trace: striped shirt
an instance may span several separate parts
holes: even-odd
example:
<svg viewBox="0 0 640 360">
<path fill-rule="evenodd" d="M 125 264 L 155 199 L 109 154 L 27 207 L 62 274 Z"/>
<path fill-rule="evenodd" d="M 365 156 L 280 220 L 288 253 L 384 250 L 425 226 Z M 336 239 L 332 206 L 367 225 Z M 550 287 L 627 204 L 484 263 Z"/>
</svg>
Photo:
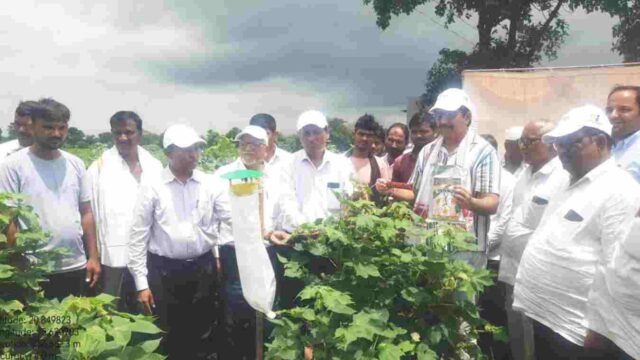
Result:
<svg viewBox="0 0 640 360">
<path fill-rule="evenodd" d="M 497 154 L 494 148 L 480 136 L 474 133 L 468 133 L 467 136 L 473 136 L 469 143 L 468 152 L 466 156 L 470 178 L 470 184 L 472 195 L 475 197 L 482 193 L 491 193 L 499 195 L 500 177 L 501 166 Z M 432 174 L 424 174 L 430 154 L 437 142 L 433 142 L 424 147 L 419 154 L 415 169 L 410 181 L 414 186 L 414 192 L 417 194 L 424 177 L 431 178 Z M 473 221 L 474 223 L 474 231 L 478 247 L 478 251 L 486 252 L 487 246 L 487 235 L 490 224 L 490 216 L 474 213 Z M 440 147 L 437 157 L 436 166 L 446 166 L 462 162 L 457 160 L 458 154 L 457 149 L 453 153 L 449 153 L 444 145 Z"/>
</svg>

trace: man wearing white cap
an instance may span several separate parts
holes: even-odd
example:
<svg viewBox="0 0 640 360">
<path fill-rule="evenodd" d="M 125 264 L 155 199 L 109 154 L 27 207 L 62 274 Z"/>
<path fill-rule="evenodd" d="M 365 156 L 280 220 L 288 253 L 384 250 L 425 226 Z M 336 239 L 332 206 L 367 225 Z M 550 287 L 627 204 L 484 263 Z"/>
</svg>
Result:
<svg viewBox="0 0 640 360">
<path fill-rule="evenodd" d="M 219 251 L 222 268 L 223 289 L 221 291 L 223 298 L 225 331 L 229 340 L 221 349 L 220 357 L 230 359 L 255 358 L 255 312 L 243 297 L 232 230 L 229 226 L 222 226 L 219 244 Z M 263 226 L 265 237 L 279 244 L 289 238 L 289 234 L 275 229 L 279 214 L 277 210 L 280 191 L 279 175 L 272 172 L 276 168 L 267 164 L 268 134 L 261 126 L 249 125 L 242 130 L 235 138 L 239 149 L 239 158 L 217 170 L 214 175 L 219 176 L 239 170 L 247 169 L 260 171 L 264 174 L 262 178 L 264 199 Z M 225 189 L 229 191 L 228 184 Z"/>
<path fill-rule="evenodd" d="M 505 133 L 505 138 L 504 145 L 505 149 L 504 160 L 504 164 L 503 168 L 513 175 L 516 179 L 526 167 L 526 165 L 523 161 L 523 157 L 520 149 L 518 143 L 522 134 L 523 126 L 514 126 L 507 129 Z"/>
<path fill-rule="evenodd" d="M 282 205 L 282 223 L 285 230 L 292 231 L 300 224 L 325 218 L 334 213 L 340 212 L 340 204 L 333 191 L 348 193 L 353 191 L 351 180 L 353 176 L 353 167 L 346 157 L 328 151 L 326 147 L 329 137 L 328 124 L 326 118 L 321 112 L 314 110 L 309 110 L 300 115 L 297 122 L 297 130 L 303 149 L 293 154 L 293 159 L 283 167 L 281 180 L 283 184 Z"/>
<path fill-rule="evenodd" d="M 88 169 L 87 175 L 91 188 L 91 203 L 95 220 L 102 266 L 103 291 L 118 298 L 119 310 L 132 312 L 136 310 L 137 297 L 132 277 L 127 269 L 128 257 L 128 244 L 130 237 L 130 226 L 140 183 L 149 179 L 157 179 L 162 171 L 162 164 L 139 145 L 142 135 L 142 120 L 134 111 L 118 111 L 109 119 L 114 146 L 103 153 Z"/>
<path fill-rule="evenodd" d="M 278 167 L 285 163 L 293 156 L 288 152 L 277 146 L 278 144 L 278 134 L 276 120 L 272 115 L 265 113 L 258 113 L 251 117 L 249 124 L 261 127 L 266 131 L 268 139 L 267 144 L 266 164 L 273 168 Z"/>
<path fill-rule="evenodd" d="M 170 163 L 155 181 L 142 184 L 135 209 L 129 246 L 129 267 L 134 277 L 138 293 L 138 299 L 143 305 L 147 313 L 157 315 L 160 327 L 167 332 L 162 343 L 163 349 L 171 359 L 196 359 L 208 356 L 213 350 L 207 337 L 211 334 L 214 311 L 214 291 L 216 271 L 212 249 L 219 237 L 219 223 L 230 221 L 230 212 L 225 183 L 220 179 L 203 173 L 196 169 L 204 142 L 193 129 L 185 125 L 172 125 L 164 132 L 163 145 Z"/>
<path fill-rule="evenodd" d="M 489 228 L 489 216 L 497 211 L 499 200 L 499 179 L 501 170 L 496 151 L 487 141 L 477 134 L 472 123 L 474 108 L 467 94 L 460 89 L 452 88 L 440 93 L 435 104 L 430 110 L 434 117 L 440 137 L 422 149 L 419 155 L 414 172 L 410 180 L 413 184 L 414 190 L 395 189 L 394 196 L 411 201 L 415 200 L 415 211 L 426 217 L 432 217 L 429 204 L 433 198 L 434 182 L 436 175 L 441 176 L 447 174 L 449 180 L 442 180 L 449 184 L 458 183 L 453 188 L 455 202 L 462 210 L 467 230 L 476 236 L 477 251 L 459 253 L 458 256 L 477 268 L 486 267 L 487 235 Z"/>
<path fill-rule="evenodd" d="M 563 166 L 570 174 L 570 183 L 568 187 L 551 198 L 539 226 L 531 237 L 521 259 L 515 282 L 513 309 L 522 311 L 533 320 L 535 348 L 537 359 L 566 359 L 603 358 L 591 351 L 586 341 L 587 329 L 586 315 L 594 304 L 589 300 L 589 294 L 593 289 L 594 275 L 598 267 L 610 263 L 616 243 L 622 239 L 627 225 L 633 217 L 640 201 L 640 187 L 628 173 L 617 167 L 611 156 L 611 126 L 604 111 L 592 105 L 586 105 L 572 110 L 562 117 L 556 128 L 542 137 L 544 143 L 552 143 L 557 151 Z"/>
</svg>

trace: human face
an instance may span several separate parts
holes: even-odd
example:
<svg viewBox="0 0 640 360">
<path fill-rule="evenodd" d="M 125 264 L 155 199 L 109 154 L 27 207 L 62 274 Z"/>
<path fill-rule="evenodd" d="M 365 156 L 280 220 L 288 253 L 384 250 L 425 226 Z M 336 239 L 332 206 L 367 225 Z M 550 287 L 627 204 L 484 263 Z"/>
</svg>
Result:
<svg viewBox="0 0 640 360">
<path fill-rule="evenodd" d="M 402 154 L 406 147 L 405 135 L 401 128 L 397 127 L 393 127 L 395 128 L 390 129 L 385 142 L 386 151 L 393 157 L 397 157 Z"/>
<path fill-rule="evenodd" d="M 636 97 L 636 92 L 629 90 L 622 90 L 612 93 L 607 102 L 606 112 L 612 125 L 612 136 L 614 140 L 621 140 L 639 130 L 640 130 L 640 111 Z"/>
<path fill-rule="evenodd" d="M 33 133 L 31 128 L 32 124 L 32 120 L 30 116 L 21 116 L 15 115 L 14 121 L 11 125 L 17 136 L 19 143 L 22 147 L 30 146 L 33 141 Z"/>
<path fill-rule="evenodd" d="M 126 157 L 137 151 L 137 147 L 140 143 L 141 135 L 136 126 L 136 122 L 132 119 L 128 119 L 124 122 L 118 122 L 111 129 L 112 139 L 120 155 Z"/>
<path fill-rule="evenodd" d="M 199 144 L 195 144 L 185 148 L 173 147 L 172 151 L 167 152 L 167 156 L 169 160 L 170 167 L 175 174 L 190 174 L 196 167 L 200 159 L 202 151 L 202 146 Z"/>
<path fill-rule="evenodd" d="M 435 134 L 433 130 L 427 121 L 423 121 L 418 127 L 412 127 L 410 130 L 412 143 L 414 144 L 414 148 L 416 151 L 420 149 L 429 143 L 435 138 Z"/>
<path fill-rule="evenodd" d="M 570 173 L 572 179 L 579 179 L 598 164 L 600 159 L 598 145 L 595 140 L 595 136 L 586 136 L 579 130 L 577 133 L 571 134 L 559 139 L 553 144 L 556 150 L 565 170 Z"/>
<path fill-rule="evenodd" d="M 63 145 L 66 140 L 68 132 L 68 122 L 62 121 L 46 121 L 42 119 L 37 119 L 32 121 L 33 141 L 35 143 L 42 149 L 51 151 L 59 149 Z"/>
<path fill-rule="evenodd" d="M 542 141 L 541 125 L 533 122 L 526 125 L 523 130 L 521 137 L 518 142 L 523 161 L 531 166 L 535 169 L 539 169 L 543 165 L 555 155 L 548 144 L 544 144 Z"/>
<path fill-rule="evenodd" d="M 326 148 L 327 143 L 329 139 L 329 134 L 326 130 L 321 128 L 314 125 L 307 125 L 301 129 L 298 133 L 300 141 L 303 147 L 308 155 L 318 155 L 324 152 Z"/>
<path fill-rule="evenodd" d="M 373 146 L 375 139 L 375 132 L 371 130 L 361 129 L 355 129 L 354 134 L 354 145 L 360 152 L 365 153 L 369 153 L 373 151 Z"/>
<path fill-rule="evenodd" d="M 517 141 L 504 141 L 505 152 L 504 156 L 505 160 L 505 163 L 516 168 L 520 165 L 523 159 L 523 156 L 520 149 Z"/>
<path fill-rule="evenodd" d="M 249 168 L 253 168 L 258 166 L 264 163 L 266 157 L 266 153 L 267 147 L 262 141 L 255 138 L 247 134 L 245 134 L 240 137 L 238 144 L 239 151 L 240 157 L 244 165 Z"/>
<path fill-rule="evenodd" d="M 374 136 L 372 143 L 372 146 L 371 146 L 373 154 L 376 156 L 381 156 L 384 154 L 385 148 L 384 140 L 377 136 Z"/>
<path fill-rule="evenodd" d="M 435 120 L 438 133 L 445 139 L 449 138 L 456 135 L 460 134 L 466 131 L 467 125 L 466 126 L 467 120 L 465 116 L 461 111 L 448 111 L 437 109 L 435 109 L 433 113 Z"/>
</svg>

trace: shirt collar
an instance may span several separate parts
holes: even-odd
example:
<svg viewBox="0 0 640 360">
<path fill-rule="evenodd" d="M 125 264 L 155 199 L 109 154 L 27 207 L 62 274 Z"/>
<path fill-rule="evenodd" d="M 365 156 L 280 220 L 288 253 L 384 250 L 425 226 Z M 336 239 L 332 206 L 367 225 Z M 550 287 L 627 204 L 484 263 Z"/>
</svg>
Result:
<svg viewBox="0 0 640 360">
<path fill-rule="evenodd" d="M 639 141 L 640 141 L 640 131 L 636 131 L 636 132 L 619 141 L 614 144 L 614 150 L 623 150 L 627 148 L 633 144 Z"/>
<path fill-rule="evenodd" d="M 162 175 L 162 179 L 164 183 L 168 183 L 174 181 L 179 181 L 171 171 L 168 165 L 163 170 Z M 192 180 L 200 183 L 203 182 L 203 178 L 204 174 L 200 171 L 198 169 L 194 169 L 191 177 L 188 181 Z"/>
<path fill-rule="evenodd" d="M 562 166 L 562 165 L 557 155 L 550 160 L 541 168 L 536 172 L 544 175 L 548 175 L 552 173 L 558 166 Z"/>
<path fill-rule="evenodd" d="M 325 149 L 325 150 L 321 164 L 316 168 L 318 169 L 322 168 L 324 166 L 328 163 L 332 162 L 332 160 L 334 160 L 337 155 L 333 153 L 327 149 Z M 305 150 L 301 148 L 300 153 L 301 153 L 300 158 L 299 157 L 300 162 L 307 162 L 312 165 L 313 165 L 313 163 L 308 156 Z"/>
<path fill-rule="evenodd" d="M 571 188 L 575 187 L 584 182 L 592 182 L 604 174 L 610 171 L 614 168 L 618 168 L 613 158 L 610 158 L 605 161 L 590 171 L 579 180 L 572 185 L 570 185 L 570 189 Z"/>
</svg>

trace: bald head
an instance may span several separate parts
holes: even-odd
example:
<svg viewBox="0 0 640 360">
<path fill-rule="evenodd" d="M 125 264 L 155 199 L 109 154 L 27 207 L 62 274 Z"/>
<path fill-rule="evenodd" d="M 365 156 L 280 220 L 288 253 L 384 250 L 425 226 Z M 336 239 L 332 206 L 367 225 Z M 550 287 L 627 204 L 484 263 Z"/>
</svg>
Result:
<svg viewBox="0 0 640 360">
<path fill-rule="evenodd" d="M 552 121 L 544 119 L 529 121 L 524 127 L 520 141 L 520 146 L 523 156 L 524 161 L 532 167 L 533 172 L 536 172 L 557 155 L 553 146 L 542 142 L 542 136 L 552 130 L 556 126 Z"/>
</svg>

